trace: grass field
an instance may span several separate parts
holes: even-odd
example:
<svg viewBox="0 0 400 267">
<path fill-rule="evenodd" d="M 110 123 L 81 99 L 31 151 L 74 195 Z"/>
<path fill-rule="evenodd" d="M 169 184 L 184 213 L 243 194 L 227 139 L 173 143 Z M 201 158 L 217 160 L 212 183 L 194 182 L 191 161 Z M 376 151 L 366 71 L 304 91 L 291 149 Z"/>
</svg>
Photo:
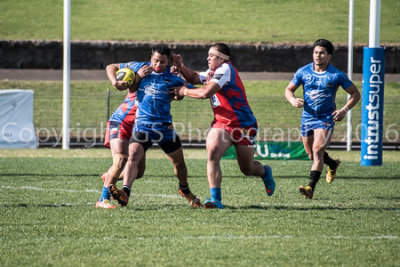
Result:
<svg viewBox="0 0 400 267">
<path fill-rule="evenodd" d="M 325 1 L 313 0 L 260 1 L 256 0 L 237 0 L 205 1 L 201 0 L 185 1 L 165 0 L 140 1 L 128 0 L 123 2 L 102 0 L 71 0 L 71 40 L 129 40 L 180 42 L 184 41 L 195 42 L 201 41 L 206 42 L 222 41 L 227 42 L 304 42 L 309 43 L 319 38 L 327 38 L 336 43 L 348 43 L 348 0 Z M 0 1 L 0 39 L 23 40 L 63 39 L 63 1 L 55 0 L 19 0 L 17 1 Z M 396 0 L 384 0 L 381 4 L 381 43 L 399 43 L 400 22 L 398 18 L 400 11 L 400 2 Z M 354 43 L 368 43 L 369 1 L 355 1 L 354 14 Z"/>
<path fill-rule="evenodd" d="M 301 110 L 292 108 L 282 95 L 289 81 L 245 81 L 246 91 L 249 102 L 258 120 L 259 128 L 258 139 L 263 140 L 269 140 L 278 141 L 287 140 L 291 129 L 299 128 Z M 77 136 L 87 129 L 86 134 L 100 136 L 105 129 L 107 118 L 107 96 L 106 91 L 109 87 L 111 94 L 110 103 L 110 112 L 114 111 L 124 98 L 126 92 L 119 92 L 111 87 L 108 82 L 91 82 L 71 81 L 71 119 L 72 136 Z M 48 129 L 50 134 L 57 135 L 61 132 L 62 120 L 62 82 L 20 81 L 0 81 L 0 89 L 15 88 L 35 90 L 34 109 L 34 119 L 35 127 L 40 130 L 40 135 L 47 133 L 44 129 Z M 172 103 L 173 120 L 176 124 L 176 129 L 183 139 L 191 138 L 191 140 L 204 140 L 206 131 L 213 117 L 211 108 L 208 100 L 199 100 L 186 98 L 182 101 Z M 400 114 L 397 110 L 400 103 L 400 83 L 389 82 L 385 84 L 384 129 L 384 142 L 399 142 L 400 123 Z M 360 141 L 361 101 L 353 110 L 353 140 Z M 346 132 L 346 122 L 336 123 L 334 140 L 345 142 Z M 337 94 L 337 107 L 343 106 L 346 100 L 346 93 L 340 87 Z M 299 133 L 293 130 L 292 141 L 299 138 Z M 300 87 L 296 95 L 300 97 L 303 95 Z M 361 91 L 362 86 L 360 82 L 354 82 Z"/>
<path fill-rule="evenodd" d="M 221 161 L 224 176 L 223 189 L 223 201 L 226 206 L 225 210 L 192 209 L 177 193 L 177 180 L 173 177 L 171 165 L 158 149 L 150 150 L 145 177 L 135 182 L 131 202 L 127 208 L 114 210 L 98 210 L 93 207 L 99 197 L 102 184 L 99 176 L 112 163 L 108 151 L 103 149 L 72 150 L 41 149 L 37 150 L 0 150 L 0 226 L 0 266 L 188 266 L 302 266 L 306 265 L 331 266 L 398 266 L 400 261 L 400 200 L 398 192 L 400 184 L 400 157 L 398 152 L 384 152 L 384 164 L 380 167 L 359 167 L 359 152 L 348 153 L 336 151 L 329 152 L 335 157 L 340 156 L 343 161 L 337 178 L 330 186 L 321 178 L 313 201 L 305 200 L 297 191 L 297 186 L 306 183 L 310 161 L 271 161 L 278 189 L 273 197 L 266 197 L 261 181 L 257 178 L 245 177 L 241 175 L 235 162 L 231 160 Z M 209 195 L 205 172 L 205 150 L 186 150 L 185 155 L 189 171 L 189 180 L 192 190 L 203 200 Z"/>
</svg>

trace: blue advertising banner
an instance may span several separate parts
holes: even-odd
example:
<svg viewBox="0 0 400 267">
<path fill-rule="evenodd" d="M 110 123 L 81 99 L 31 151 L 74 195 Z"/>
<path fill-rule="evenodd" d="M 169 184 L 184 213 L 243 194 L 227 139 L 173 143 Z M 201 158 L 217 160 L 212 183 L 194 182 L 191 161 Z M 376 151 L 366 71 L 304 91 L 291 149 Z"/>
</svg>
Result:
<svg viewBox="0 0 400 267">
<path fill-rule="evenodd" d="M 363 64 L 362 106 L 361 122 L 362 124 L 361 131 L 361 166 L 378 166 L 382 165 L 383 116 L 384 108 L 384 80 L 385 58 L 384 48 L 381 47 L 373 48 L 364 47 Z"/>
</svg>

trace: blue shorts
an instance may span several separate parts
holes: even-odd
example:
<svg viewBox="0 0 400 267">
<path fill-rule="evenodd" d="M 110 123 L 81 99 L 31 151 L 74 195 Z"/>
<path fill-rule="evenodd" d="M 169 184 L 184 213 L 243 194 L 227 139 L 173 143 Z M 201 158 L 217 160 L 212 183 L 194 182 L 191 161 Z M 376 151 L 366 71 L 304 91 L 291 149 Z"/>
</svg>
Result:
<svg viewBox="0 0 400 267">
<path fill-rule="evenodd" d="M 314 129 L 322 129 L 327 130 L 332 132 L 335 124 L 333 120 L 333 116 L 331 115 L 326 115 L 328 116 L 319 117 L 303 116 L 302 119 L 301 128 L 301 132 L 303 137 L 312 136 L 314 133 Z"/>
<path fill-rule="evenodd" d="M 172 123 L 135 123 L 132 136 L 130 140 L 130 144 L 134 142 L 139 143 L 143 145 L 145 151 L 152 146 L 153 142 L 158 143 L 161 148 L 167 153 L 170 153 L 180 148 L 181 146 L 181 142 L 173 127 Z"/>
</svg>

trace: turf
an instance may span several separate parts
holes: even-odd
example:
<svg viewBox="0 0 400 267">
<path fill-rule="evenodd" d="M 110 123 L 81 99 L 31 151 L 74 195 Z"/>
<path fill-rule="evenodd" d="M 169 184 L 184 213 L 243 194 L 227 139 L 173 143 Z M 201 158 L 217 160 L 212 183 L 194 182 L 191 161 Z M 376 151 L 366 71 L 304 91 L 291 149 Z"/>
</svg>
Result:
<svg viewBox="0 0 400 267">
<path fill-rule="evenodd" d="M 235 161 L 229 160 L 222 161 L 224 210 L 193 209 L 177 194 L 177 182 L 169 162 L 158 149 L 150 150 L 145 177 L 134 183 L 133 196 L 127 208 L 114 210 L 98 210 L 93 207 L 99 197 L 102 184 L 100 174 L 107 169 L 111 161 L 108 150 L 69 150 L 41 149 L 37 150 L 0 150 L 0 213 L 0 266 L 92 266 L 109 265 L 132 266 L 278 266 L 319 265 L 396 266 L 399 262 L 400 205 L 398 191 L 400 181 L 399 152 L 384 152 L 384 164 L 380 167 L 359 167 L 359 152 L 329 152 L 335 157 L 340 156 L 343 160 L 336 180 L 329 186 L 322 178 L 312 201 L 304 199 L 297 191 L 299 185 L 306 183 L 310 165 L 310 161 L 270 161 L 277 184 L 277 191 L 273 197 L 266 196 L 260 179 L 241 175 Z M 205 171 L 205 150 L 185 150 L 189 174 L 189 180 L 192 190 L 203 200 L 209 195 Z"/>
<path fill-rule="evenodd" d="M 205 1 L 201 0 L 185 1 L 166 0 L 138 1 L 128 0 L 123 2 L 102 0 L 71 0 L 71 40 L 103 40 L 185 42 L 210 42 L 221 41 L 225 42 L 268 43 L 294 42 L 309 43 L 320 38 L 327 38 L 336 43 L 348 43 L 348 0 L 325 1 L 313 0 L 260 1 L 254 0 L 235 0 Z M 55 0 L 19 0 L 17 1 L 0 1 L 0 9 L 3 13 L 0 17 L 0 39 L 21 40 L 25 39 L 44 40 L 63 39 L 63 1 Z M 400 22 L 397 18 L 400 11 L 400 2 L 396 0 L 386 0 L 381 2 L 381 21 L 380 42 L 385 43 L 399 43 Z M 354 1 L 354 42 L 368 44 L 369 1 Z"/>
</svg>

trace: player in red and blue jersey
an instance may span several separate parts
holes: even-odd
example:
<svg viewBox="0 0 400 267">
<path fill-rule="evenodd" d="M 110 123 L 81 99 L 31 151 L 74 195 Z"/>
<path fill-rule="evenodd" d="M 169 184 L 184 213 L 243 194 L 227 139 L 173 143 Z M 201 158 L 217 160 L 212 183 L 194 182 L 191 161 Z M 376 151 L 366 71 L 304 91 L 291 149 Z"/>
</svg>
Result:
<svg viewBox="0 0 400 267">
<path fill-rule="evenodd" d="M 214 113 L 214 119 L 206 139 L 207 157 L 207 173 L 211 196 L 204 204 L 204 208 L 224 208 L 221 199 L 221 192 L 222 176 L 220 164 L 220 159 L 228 148 L 233 144 L 236 151 L 238 165 L 243 174 L 261 177 L 264 183 L 267 194 L 270 196 L 274 193 L 275 187 L 275 182 L 272 175 L 271 167 L 267 165 L 263 165 L 259 162 L 253 160 L 254 150 L 253 144 L 258 130 L 257 122 L 247 100 L 245 89 L 238 72 L 229 60 L 230 54 L 229 48 L 226 44 L 220 43 L 216 43 L 210 47 L 207 60 L 209 69 L 207 71 L 198 73 L 182 64 L 182 59 L 179 54 L 174 56 L 174 63 L 185 79 L 193 84 L 197 84 L 201 83 L 205 86 L 196 89 L 182 88 L 175 91 L 178 97 L 186 96 L 199 99 L 210 98 L 211 105 Z"/>
<path fill-rule="evenodd" d="M 313 162 L 310 174 L 310 180 L 308 185 L 299 187 L 300 193 L 309 199 L 312 199 L 316 185 L 320 177 L 324 163 L 328 165 L 326 177 L 326 182 L 331 183 L 336 176 L 336 172 L 341 160 L 333 160 L 325 151 L 330 142 L 334 127 L 336 121 L 341 121 L 349 110 L 360 100 L 360 93 L 356 87 L 343 72 L 337 69 L 329 63 L 333 52 L 334 48 L 331 42 L 325 39 L 319 39 L 314 43 L 313 50 L 313 62 L 301 68 L 295 73 L 294 77 L 285 90 L 285 97 L 294 107 L 303 108 L 301 125 L 302 139 L 305 150 L 309 157 Z M 343 108 L 336 110 L 335 98 L 339 85 L 351 96 Z M 295 97 L 294 92 L 301 84 L 303 87 L 303 99 Z"/>
</svg>

